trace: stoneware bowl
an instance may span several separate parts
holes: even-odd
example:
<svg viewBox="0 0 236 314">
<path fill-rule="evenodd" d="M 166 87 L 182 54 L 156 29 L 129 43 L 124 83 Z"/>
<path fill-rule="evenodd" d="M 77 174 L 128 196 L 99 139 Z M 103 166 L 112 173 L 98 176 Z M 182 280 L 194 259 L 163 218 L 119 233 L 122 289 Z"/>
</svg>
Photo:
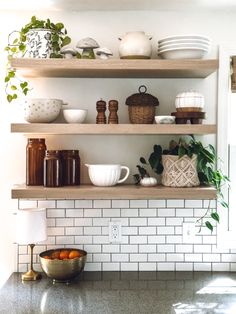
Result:
<svg viewBox="0 0 236 314">
<path fill-rule="evenodd" d="M 54 121 L 58 116 L 60 112 L 61 108 L 63 104 L 63 101 L 59 99 L 37 98 L 30 98 L 25 100 L 24 105 L 24 118 L 27 122 L 34 123 L 46 123 Z"/>
<path fill-rule="evenodd" d="M 91 165 L 85 164 L 88 168 L 89 177 L 92 183 L 97 186 L 113 186 L 115 185 L 123 182 L 128 178 L 130 171 L 128 167 L 119 165 L 120 164 L 97 164 Z M 121 179 L 120 178 L 122 169 L 124 169 L 126 172 L 125 176 Z"/>
<path fill-rule="evenodd" d="M 174 124 L 175 122 L 175 117 L 173 116 L 155 116 L 155 120 L 157 124 Z"/>
<path fill-rule="evenodd" d="M 87 110 L 81 109 L 64 109 L 63 112 L 64 119 L 65 119 L 67 123 L 83 123 L 86 118 L 87 114 Z"/>
<path fill-rule="evenodd" d="M 83 250 L 72 248 L 61 248 L 63 249 L 48 250 L 43 252 L 39 254 L 40 262 L 42 268 L 45 273 L 48 277 L 53 279 L 54 282 L 69 282 L 79 275 L 83 271 L 86 261 L 87 256 L 87 252 Z M 77 257 L 70 259 L 68 258 L 64 259 L 60 259 L 60 252 L 65 251 L 77 251 L 81 257 Z M 55 257 L 53 259 L 49 257 Z"/>
</svg>

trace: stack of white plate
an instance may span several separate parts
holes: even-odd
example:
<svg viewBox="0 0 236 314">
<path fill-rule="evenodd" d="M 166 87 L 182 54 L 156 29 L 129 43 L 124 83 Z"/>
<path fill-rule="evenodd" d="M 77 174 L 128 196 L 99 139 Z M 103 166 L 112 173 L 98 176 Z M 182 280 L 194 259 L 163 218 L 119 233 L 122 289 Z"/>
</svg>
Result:
<svg viewBox="0 0 236 314">
<path fill-rule="evenodd" d="M 198 35 L 181 35 L 175 36 L 165 38 L 158 41 L 158 54 L 161 58 L 168 59 L 200 59 L 204 57 L 208 53 L 210 49 L 210 39 L 204 36 Z"/>
</svg>

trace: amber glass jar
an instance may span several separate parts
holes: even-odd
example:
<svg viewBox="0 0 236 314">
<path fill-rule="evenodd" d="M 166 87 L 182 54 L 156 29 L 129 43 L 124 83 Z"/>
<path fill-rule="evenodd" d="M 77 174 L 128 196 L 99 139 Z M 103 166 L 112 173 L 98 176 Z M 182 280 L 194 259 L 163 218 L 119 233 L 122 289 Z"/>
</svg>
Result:
<svg viewBox="0 0 236 314">
<path fill-rule="evenodd" d="M 64 186 L 76 185 L 80 185 L 80 163 L 79 150 L 62 150 L 61 152 L 62 156 L 63 174 L 63 179 L 62 181 Z"/>
<path fill-rule="evenodd" d="M 47 150 L 45 154 L 44 161 L 44 186 L 49 187 L 58 187 L 63 185 L 62 182 L 62 164 L 61 155 L 59 150 Z"/>
<path fill-rule="evenodd" d="M 28 141 L 26 148 L 26 185 L 43 185 L 44 169 L 44 158 L 46 149 L 45 140 L 46 139 L 38 138 L 29 138 Z"/>
</svg>

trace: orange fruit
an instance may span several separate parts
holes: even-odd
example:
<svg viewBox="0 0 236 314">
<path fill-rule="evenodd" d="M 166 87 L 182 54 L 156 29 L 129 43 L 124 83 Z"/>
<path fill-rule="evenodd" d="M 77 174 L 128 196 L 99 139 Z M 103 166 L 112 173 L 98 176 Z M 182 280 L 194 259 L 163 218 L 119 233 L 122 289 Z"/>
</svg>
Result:
<svg viewBox="0 0 236 314">
<path fill-rule="evenodd" d="M 59 259 L 60 257 L 60 251 L 54 251 L 53 253 L 52 251 L 51 258 L 52 259 Z"/>
<path fill-rule="evenodd" d="M 81 256 L 79 252 L 75 250 L 71 250 L 73 251 L 70 251 L 69 255 L 69 259 L 71 259 L 76 258 Z"/>
<path fill-rule="evenodd" d="M 48 259 L 52 259 L 48 256 L 47 255 L 43 256 L 43 258 Z"/>
<path fill-rule="evenodd" d="M 62 259 L 68 259 L 69 257 L 69 250 L 62 250 L 60 253 L 60 259 L 64 260 Z"/>
</svg>

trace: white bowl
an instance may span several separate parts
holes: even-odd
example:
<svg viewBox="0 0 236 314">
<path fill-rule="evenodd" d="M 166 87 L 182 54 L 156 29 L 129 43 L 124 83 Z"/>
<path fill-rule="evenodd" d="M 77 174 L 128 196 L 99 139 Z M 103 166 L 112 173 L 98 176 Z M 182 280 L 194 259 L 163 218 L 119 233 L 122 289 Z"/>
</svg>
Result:
<svg viewBox="0 0 236 314">
<path fill-rule="evenodd" d="M 64 109 L 63 112 L 64 119 L 69 123 L 83 123 L 87 115 L 87 110 L 83 109 Z"/>
<path fill-rule="evenodd" d="M 92 183 L 96 186 L 113 186 L 115 185 L 123 182 L 128 178 L 130 171 L 128 167 L 119 165 L 120 164 L 92 164 L 94 165 L 85 164 L 88 168 L 89 177 Z M 122 169 L 124 169 L 126 172 L 125 176 L 121 179 L 120 178 Z"/>
<path fill-rule="evenodd" d="M 63 104 L 63 101 L 59 99 L 37 98 L 29 98 L 24 101 L 24 118 L 27 122 L 34 123 L 46 123 L 54 121 L 58 116 L 60 112 L 61 108 Z"/>
<path fill-rule="evenodd" d="M 175 122 L 175 117 L 173 116 L 155 116 L 155 122 L 158 124 L 174 124 Z"/>
<path fill-rule="evenodd" d="M 208 50 L 197 48 L 192 47 L 194 48 L 186 47 L 187 48 L 182 47 L 184 48 L 179 48 L 162 50 L 161 52 L 158 52 L 158 55 L 165 59 L 200 59 L 204 57 L 208 52 Z"/>
<path fill-rule="evenodd" d="M 162 43 L 168 41 L 174 40 L 187 39 L 196 39 L 203 40 L 209 42 L 210 42 L 210 39 L 206 37 L 201 35 L 197 35 L 193 34 L 194 35 L 177 35 L 164 38 L 158 41 L 158 43 Z"/>
</svg>

